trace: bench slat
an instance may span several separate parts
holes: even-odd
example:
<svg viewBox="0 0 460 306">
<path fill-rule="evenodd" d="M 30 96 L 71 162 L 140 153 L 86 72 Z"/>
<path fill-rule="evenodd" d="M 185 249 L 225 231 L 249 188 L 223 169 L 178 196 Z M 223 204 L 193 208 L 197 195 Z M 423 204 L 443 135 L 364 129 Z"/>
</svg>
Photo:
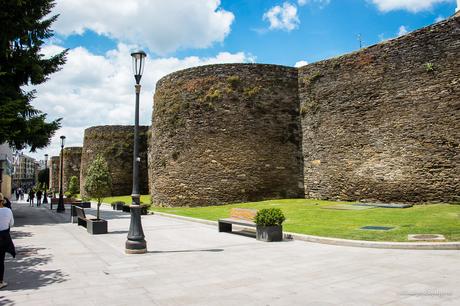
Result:
<svg viewBox="0 0 460 306">
<path fill-rule="evenodd" d="M 246 220 L 231 218 L 226 218 L 224 219 L 219 219 L 218 222 L 223 223 L 233 224 L 245 226 L 256 227 L 256 224 L 253 222 Z"/>
<path fill-rule="evenodd" d="M 247 220 L 252 222 L 254 219 L 257 213 L 257 210 L 255 209 L 236 208 L 232 208 L 230 214 L 230 218 L 232 219 L 236 219 Z"/>
</svg>

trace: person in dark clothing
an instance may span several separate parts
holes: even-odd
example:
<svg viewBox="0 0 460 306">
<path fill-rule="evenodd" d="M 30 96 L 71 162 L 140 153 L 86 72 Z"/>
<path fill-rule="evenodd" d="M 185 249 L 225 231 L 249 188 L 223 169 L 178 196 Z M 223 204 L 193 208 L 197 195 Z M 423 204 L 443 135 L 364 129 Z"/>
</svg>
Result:
<svg viewBox="0 0 460 306">
<path fill-rule="evenodd" d="M 40 190 L 38 190 L 36 194 L 37 200 L 37 206 L 38 208 L 41 204 L 42 195 L 42 191 Z"/>
<path fill-rule="evenodd" d="M 6 253 L 10 253 L 13 258 L 16 256 L 15 248 L 10 235 L 10 229 L 14 224 L 14 220 L 13 215 L 11 209 L 4 207 L 5 200 L 2 194 L 0 192 L 0 289 L 6 287 L 7 283 L 4 280 L 4 261 Z"/>
<path fill-rule="evenodd" d="M 35 193 L 32 188 L 29 192 L 28 197 L 29 195 L 29 205 L 31 206 L 35 205 L 34 204 Z"/>
</svg>

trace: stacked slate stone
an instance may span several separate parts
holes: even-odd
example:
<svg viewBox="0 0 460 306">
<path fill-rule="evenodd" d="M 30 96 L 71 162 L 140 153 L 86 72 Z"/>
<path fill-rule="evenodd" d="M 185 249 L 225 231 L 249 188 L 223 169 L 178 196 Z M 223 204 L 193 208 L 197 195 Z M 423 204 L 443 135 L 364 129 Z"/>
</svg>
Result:
<svg viewBox="0 0 460 306">
<path fill-rule="evenodd" d="M 80 169 L 81 161 L 82 147 L 68 147 L 63 149 L 63 153 L 64 157 L 63 162 L 63 190 L 65 193 L 68 189 L 70 180 L 72 176 L 76 176 L 79 181 L 80 177 Z"/>
<path fill-rule="evenodd" d="M 55 193 L 59 193 L 60 171 L 60 157 L 58 156 L 52 156 L 50 159 L 50 190 Z"/>
<path fill-rule="evenodd" d="M 197 67 L 170 74 L 159 81 L 156 88 L 149 164 L 152 200 L 156 205 L 175 206 L 217 205 L 233 202 L 255 201 L 264 199 L 302 197 L 304 193 L 303 186 L 300 121 L 298 108 L 297 81 L 297 72 L 295 68 L 271 65 L 245 64 L 228 64 Z"/>
<path fill-rule="evenodd" d="M 80 192 L 82 196 L 87 196 L 84 185 L 88 168 L 91 163 L 98 154 L 102 154 L 107 161 L 112 180 L 112 196 L 125 195 L 131 194 L 132 190 L 133 149 L 134 137 L 134 126 L 126 126 L 114 125 L 112 126 L 98 126 L 87 128 L 84 133 L 84 140 L 81 158 L 80 185 Z M 141 126 L 139 129 L 139 152 L 140 162 L 139 185 L 141 194 L 148 194 L 147 153 L 147 142 L 148 126 Z"/>
</svg>

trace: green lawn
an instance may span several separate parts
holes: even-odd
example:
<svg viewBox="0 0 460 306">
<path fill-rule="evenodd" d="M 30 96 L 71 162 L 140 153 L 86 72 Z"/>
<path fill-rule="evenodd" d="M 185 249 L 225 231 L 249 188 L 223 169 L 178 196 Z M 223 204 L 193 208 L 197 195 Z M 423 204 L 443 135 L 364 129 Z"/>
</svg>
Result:
<svg viewBox="0 0 460 306">
<path fill-rule="evenodd" d="M 171 208 L 151 207 L 153 211 L 163 212 L 173 214 L 215 221 L 220 218 L 228 217 L 231 208 L 235 207 L 259 209 L 273 207 L 281 208 L 287 218 L 282 229 L 286 231 L 321 236 L 360 240 L 383 241 L 407 241 L 407 234 L 443 234 L 448 241 L 460 241 L 460 205 L 441 204 L 417 205 L 411 208 L 402 209 L 390 208 L 375 208 L 363 210 L 337 210 L 325 209 L 324 207 L 340 204 L 354 204 L 347 202 L 338 202 L 303 199 L 287 199 L 283 200 L 275 200 L 218 206 L 189 208 Z M 388 231 L 360 230 L 361 226 L 388 226 L 396 228 Z"/>
<path fill-rule="evenodd" d="M 125 196 L 121 196 L 107 197 L 103 199 L 103 203 L 107 203 L 110 204 L 117 201 L 122 201 L 128 204 L 132 202 L 132 200 L 131 195 L 127 195 Z M 146 204 L 150 204 L 151 195 L 141 195 L 140 200 L 140 202 Z M 97 200 L 92 198 L 91 201 L 97 201 Z"/>
</svg>

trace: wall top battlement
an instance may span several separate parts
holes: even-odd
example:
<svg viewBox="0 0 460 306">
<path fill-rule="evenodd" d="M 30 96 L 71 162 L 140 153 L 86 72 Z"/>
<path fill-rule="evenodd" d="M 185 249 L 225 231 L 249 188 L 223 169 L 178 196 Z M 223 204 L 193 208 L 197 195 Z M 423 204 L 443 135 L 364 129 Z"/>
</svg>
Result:
<svg viewBox="0 0 460 306">
<path fill-rule="evenodd" d="M 222 72 L 226 75 L 233 70 L 247 70 L 254 71 L 252 70 L 269 71 L 296 71 L 298 68 L 287 66 L 270 64 L 248 63 L 231 63 L 229 64 L 212 64 L 193 67 L 180 70 L 171 73 L 163 77 L 157 82 L 156 87 L 160 87 L 163 82 L 169 82 L 174 79 L 179 78 L 190 75 L 194 76 L 195 75 L 214 73 Z"/>
</svg>

